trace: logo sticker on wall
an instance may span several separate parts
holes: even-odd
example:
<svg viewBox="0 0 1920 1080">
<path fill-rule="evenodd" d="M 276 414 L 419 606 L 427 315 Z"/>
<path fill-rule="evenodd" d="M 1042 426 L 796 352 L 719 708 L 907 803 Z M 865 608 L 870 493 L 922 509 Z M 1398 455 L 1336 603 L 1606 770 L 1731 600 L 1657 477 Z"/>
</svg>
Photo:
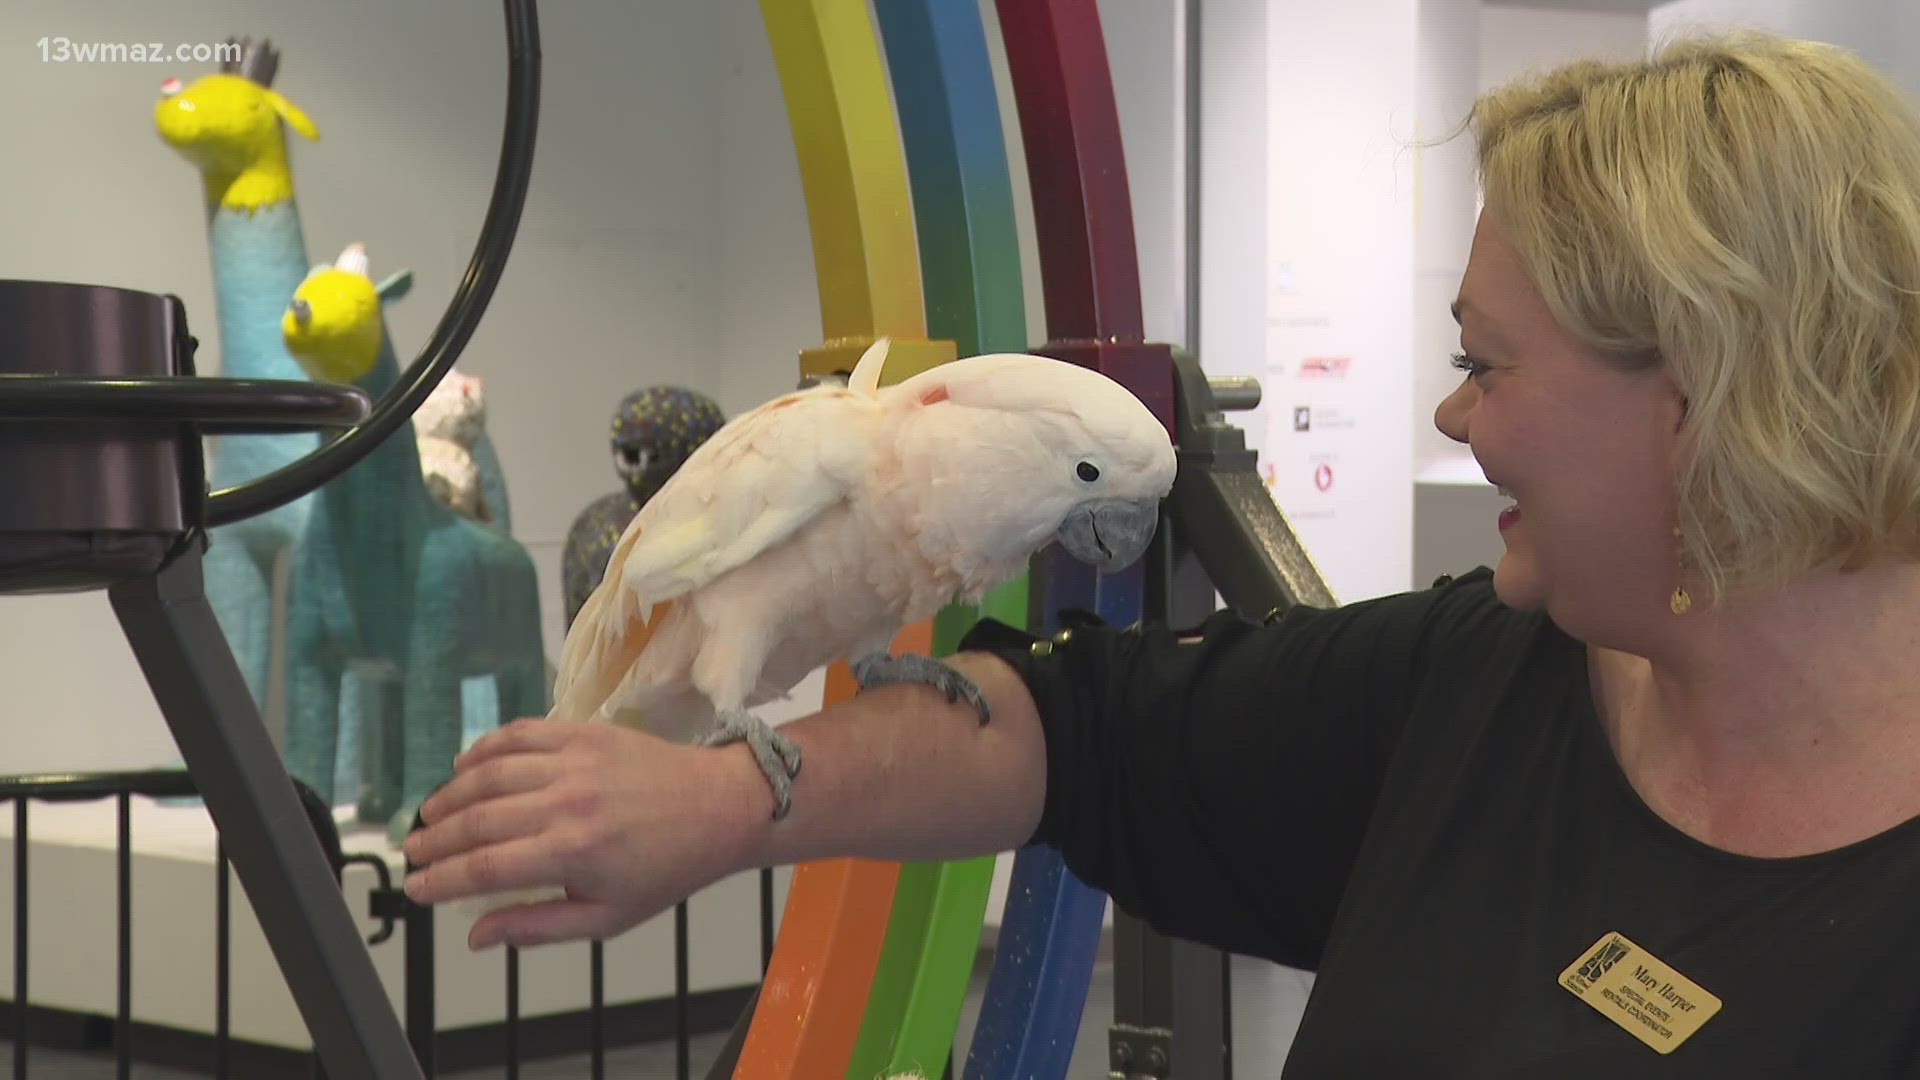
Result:
<svg viewBox="0 0 1920 1080">
<path fill-rule="evenodd" d="M 1296 406 L 1293 410 L 1293 430 L 1297 432 L 1304 432 L 1311 430 L 1311 409 L 1307 406 Z"/>
<path fill-rule="evenodd" d="M 1307 357 L 1302 359 L 1298 372 L 1300 379 L 1344 379 L 1351 366 L 1351 356 L 1334 356 L 1332 357 Z"/>
</svg>

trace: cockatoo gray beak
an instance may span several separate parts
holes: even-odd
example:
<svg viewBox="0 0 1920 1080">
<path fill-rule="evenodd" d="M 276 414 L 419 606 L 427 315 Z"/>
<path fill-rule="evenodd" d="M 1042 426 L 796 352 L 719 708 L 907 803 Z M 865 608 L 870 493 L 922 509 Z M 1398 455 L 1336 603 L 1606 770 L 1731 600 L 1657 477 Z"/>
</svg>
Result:
<svg viewBox="0 0 1920 1080">
<path fill-rule="evenodd" d="M 1103 499 L 1082 503 L 1071 510 L 1054 535 L 1063 548 L 1076 558 L 1104 572 L 1115 572 L 1131 565 L 1145 553 L 1157 529 L 1159 505 L 1158 499 L 1139 500 Z"/>
<path fill-rule="evenodd" d="M 296 324 L 302 328 L 307 327 L 311 321 L 312 314 L 310 304 L 304 298 L 294 298 L 289 305 Z"/>
</svg>

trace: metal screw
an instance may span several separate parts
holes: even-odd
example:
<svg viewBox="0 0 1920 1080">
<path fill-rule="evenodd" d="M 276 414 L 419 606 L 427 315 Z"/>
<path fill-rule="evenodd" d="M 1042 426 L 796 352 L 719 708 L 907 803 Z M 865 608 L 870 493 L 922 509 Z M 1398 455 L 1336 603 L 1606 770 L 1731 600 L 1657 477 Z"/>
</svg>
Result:
<svg viewBox="0 0 1920 1080">
<path fill-rule="evenodd" d="M 1133 1065 L 1133 1055 L 1132 1048 L 1128 1043 L 1120 1042 L 1111 1045 L 1112 1066 L 1115 1071 L 1124 1073 Z"/>
<path fill-rule="evenodd" d="M 1152 1077 L 1161 1078 L 1167 1075 L 1169 1063 L 1165 1052 L 1157 1046 L 1150 1046 L 1146 1053 L 1146 1070 L 1148 1075 Z"/>
</svg>

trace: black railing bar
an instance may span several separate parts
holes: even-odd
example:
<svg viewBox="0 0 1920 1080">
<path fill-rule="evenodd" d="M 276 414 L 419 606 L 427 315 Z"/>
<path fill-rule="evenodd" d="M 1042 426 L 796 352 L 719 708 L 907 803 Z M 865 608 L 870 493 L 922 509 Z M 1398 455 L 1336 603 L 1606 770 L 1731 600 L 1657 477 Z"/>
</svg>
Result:
<svg viewBox="0 0 1920 1080">
<path fill-rule="evenodd" d="M 507 1005 L 506 1028 L 506 1080 L 519 1080 L 519 1008 L 520 1004 L 519 967 L 519 949 L 508 945 L 506 952 L 506 993 Z"/>
<path fill-rule="evenodd" d="M 118 772 L 29 774 L 0 778 L 0 800 L 28 798 L 51 802 L 89 800 L 126 794 L 157 798 L 191 796 L 199 793 L 190 773 L 184 770 L 144 770 Z"/>
<path fill-rule="evenodd" d="M 775 944 L 774 923 L 774 880 L 772 867 L 763 867 L 760 871 L 760 901 L 762 968 L 763 976 L 770 967 Z"/>
<path fill-rule="evenodd" d="M 230 1073 L 229 1051 L 231 999 L 230 897 L 229 866 L 223 842 L 216 833 L 215 865 L 216 871 L 216 955 L 215 1080 L 228 1080 Z"/>
<path fill-rule="evenodd" d="M 28 980 L 28 801 L 15 800 L 14 823 L 15 842 L 14 983 L 15 1042 L 13 1048 L 14 1080 L 27 1080 L 27 1049 L 29 1041 Z"/>
<path fill-rule="evenodd" d="M 605 1029 L 604 943 L 596 939 L 590 943 L 589 955 L 590 963 L 590 1003 L 589 1012 L 590 1034 L 590 1080 L 605 1080 Z"/>
<path fill-rule="evenodd" d="M 406 900 L 404 934 L 405 1024 L 410 1045 L 426 1080 L 433 1080 L 437 1066 L 437 1041 L 435 952 L 433 908 Z M 405 867 L 410 874 L 415 867 L 409 861 Z"/>
<path fill-rule="evenodd" d="M 676 1065 L 677 1080 L 690 1080 L 690 1018 L 689 1011 L 690 977 L 688 904 L 683 901 L 676 905 L 674 934 L 675 956 Z"/>
<path fill-rule="evenodd" d="M 116 1077 L 120 1080 L 128 1080 L 131 1073 L 131 795 L 126 790 L 117 794 L 118 846 L 118 979 L 115 1039 L 116 1049 Z"/>
</svg>

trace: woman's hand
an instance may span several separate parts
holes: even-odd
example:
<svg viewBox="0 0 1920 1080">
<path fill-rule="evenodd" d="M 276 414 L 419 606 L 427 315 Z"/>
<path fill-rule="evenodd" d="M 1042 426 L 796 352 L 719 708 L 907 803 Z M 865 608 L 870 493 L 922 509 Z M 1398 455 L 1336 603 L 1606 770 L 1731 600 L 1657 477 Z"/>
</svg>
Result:
<svg viewBox="0 0 1920 1080">
<path fill-rule="evenodd" d="M 404 853 L 419 869 L 407 876 L 404 889 L 415 902 L 433 904 L 511 890 L 558 890 L 564 897 L 504 907 L 478 918 L 469 935 L 469 947 L 477 950 L 501 943 L 524 946 L 585 938 L 605 939 L 639 924 L 727 874 L 744 870 L 746 826 L 753 814 L 767 815 L 765 792 L 734 792 L 731 783 L 743 748 L 703 749 L 673 743 L 638 730 L 607 724 L 523 718 L 486 735 L 454 760 L 455 776 L 421 805 L 422 827 L 406 839 Z"/>
</svg>

